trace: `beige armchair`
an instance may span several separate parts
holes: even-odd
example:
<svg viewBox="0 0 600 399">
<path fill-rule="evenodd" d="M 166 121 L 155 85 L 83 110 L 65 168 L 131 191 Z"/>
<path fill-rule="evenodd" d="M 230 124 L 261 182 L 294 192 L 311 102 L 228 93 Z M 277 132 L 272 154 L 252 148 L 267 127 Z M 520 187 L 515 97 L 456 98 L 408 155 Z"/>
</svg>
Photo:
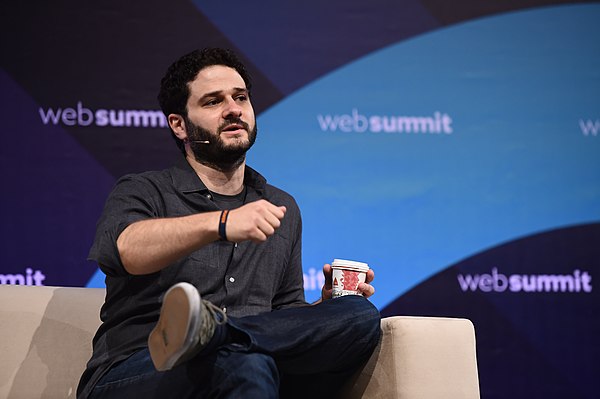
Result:
<svg viewBox="0 0 600 399">
<path fill-rule="evenodd" d="M 91 353 L 92 338 L 100 322 L 99 311 L 104 299 L 104 289 L 0 285 L 0 398 L 20 399 L 51 398 L 74 398 L 79 378 Z M 470 320 L 426 317 L 390 317 L 382 320 L 382 341 L 361 374 L 351 383 L 345 398 L 391 398 L 414 399 L 418 398 L 469 399 L 479 398 L 479 393 L 474 330 Z"/>
</svg>

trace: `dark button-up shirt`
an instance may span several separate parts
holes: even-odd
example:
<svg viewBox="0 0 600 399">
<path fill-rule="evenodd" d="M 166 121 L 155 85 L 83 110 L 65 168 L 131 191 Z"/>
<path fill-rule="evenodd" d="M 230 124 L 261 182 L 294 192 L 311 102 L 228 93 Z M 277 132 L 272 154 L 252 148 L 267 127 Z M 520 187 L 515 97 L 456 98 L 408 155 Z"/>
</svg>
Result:
<svg viewBox="0 0 600 399">
<path fill-rule="evenodd" d="M 253 169 L 246 167 L 244 183 L 247 190 L 246 203 L 263 198 L 276 205 L 284 205 L 288 209 L 280 227 L 266 242 L 258 244 L 248 241 L 235 244 L 219 241 L 208 245 L 156 273 L 140 276 L 131 275 L 126 272 L 120 259 L 115 240 L 125 228 L 136 221 L 154 218 L 176 217 L 219 210 L 209 191 L 188 163 L 181 167 L 173 167 L 166 170 L 125 176 L 119 180 L 109 197 L 97 226 L 96 237 L 88 257 L 97 262 L 106 276 L 107 297 L 101 312 L 102 323 L 94 339 L 94 352 L 80 383 L 79 391 L 84 398 L 96 382 L 111 365 L 125 358 L 146 345 L 148 335 L 158 319 L 161 295 L 173 284 L 184 281 L 195 285 L 203 298 L 225 309 L 229 316 L 246 316 L 294 306 L 305 305 L 301 261 L 301 218 L 297 204 L 289 194 L 266 183 L 265 179 Z"/>
</svg>

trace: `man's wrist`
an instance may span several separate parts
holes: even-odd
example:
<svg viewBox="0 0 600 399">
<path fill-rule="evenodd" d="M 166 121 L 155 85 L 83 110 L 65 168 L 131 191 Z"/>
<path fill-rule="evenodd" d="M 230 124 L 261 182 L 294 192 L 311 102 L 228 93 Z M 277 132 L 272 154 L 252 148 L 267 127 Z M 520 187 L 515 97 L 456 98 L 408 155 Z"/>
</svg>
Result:
<svg viewBox="0 0 600 399">
<path fill-rule="evenodd" d="M 229 214 L 229 210 L 223 210 L 221 213 L 219 218 L 218 233 L 219 236 L 222 241 L 227 241 L 226 228 L 227 221 Z"/>
</svg>

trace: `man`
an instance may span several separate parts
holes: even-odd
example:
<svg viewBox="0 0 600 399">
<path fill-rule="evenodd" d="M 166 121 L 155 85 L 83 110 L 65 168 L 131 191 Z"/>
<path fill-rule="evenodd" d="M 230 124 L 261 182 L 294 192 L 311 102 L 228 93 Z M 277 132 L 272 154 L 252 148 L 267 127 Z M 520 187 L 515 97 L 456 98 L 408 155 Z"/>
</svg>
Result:
<svg viewBox="0 0 600 399">
<path fill-rule="evenodd" d="M 369 357 L 379 338 L 379 312 L 364 298 L 374 294 L 372 270 L 359 288 L 363 295 L 331 299 L 331 266 L 324 265 L 325 282 L 320 303 L 308 307 L 304 299 L 301 260 L 301 220 L 298 207 L 290 195 L 266 183 L 264 178 L 245 164 L 245 154 L 254 143 L 257 132 L 254 112 L 250 100 L 250 79 L 243 65 L 230 50 L 206 49 L 185 55 L 170 67 L 162 81 L 159 99 L 173 136 L 185 157 L 185 164 L 162 171 L 124 176 L 108 198 L 89 257 L 97 262 L 106 275 L 107 297 L 101 312 L 103 322 L 94 339 L 94 352 L 77 390 L 80 397 L 106 398 L 157 397 L 273 398 L 280 397 L 331 397 Z"/>
</svg>

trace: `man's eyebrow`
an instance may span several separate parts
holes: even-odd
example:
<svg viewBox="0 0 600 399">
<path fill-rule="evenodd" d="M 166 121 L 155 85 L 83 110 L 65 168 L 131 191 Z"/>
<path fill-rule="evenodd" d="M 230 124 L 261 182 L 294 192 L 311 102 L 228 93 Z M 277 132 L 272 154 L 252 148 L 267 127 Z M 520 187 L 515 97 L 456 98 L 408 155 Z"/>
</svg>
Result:
<svg viewBox="0 0 600 399">
<path fill-rule="evenodd" d="M 225 92 L 222 90 L 217 90 L 212 92 L 206 93 L 200 97 L 200 101 L 206 98 L 215 97 L 222 95 Z M 247 88 L 243 87 L 233 87 L 232 91 L 237 94 L 242 93 L 246 93 L 247 95 L 248 91 Z"/>
</svg>

